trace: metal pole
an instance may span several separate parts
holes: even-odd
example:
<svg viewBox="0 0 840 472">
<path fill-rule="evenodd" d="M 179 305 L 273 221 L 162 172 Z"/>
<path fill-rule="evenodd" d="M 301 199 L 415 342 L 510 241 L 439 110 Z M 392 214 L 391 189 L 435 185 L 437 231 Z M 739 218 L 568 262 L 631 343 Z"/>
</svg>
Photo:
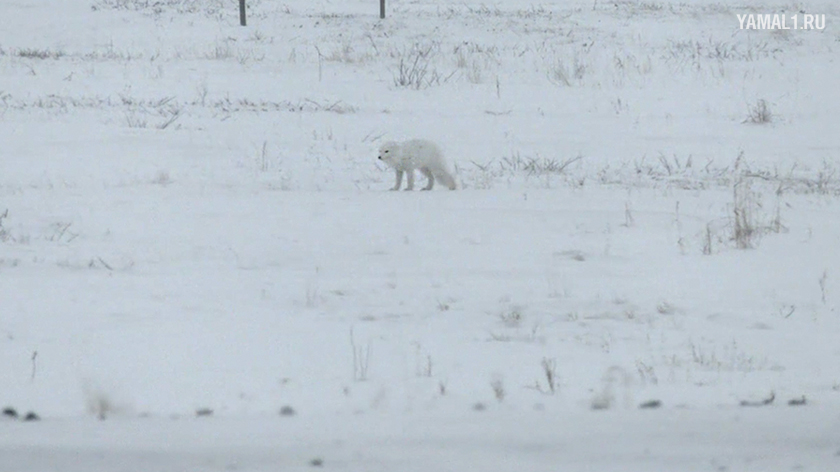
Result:
<svg viewBox="0 0 840 472">
<path fill-rule="evenodd" d="M 246 26 L 246 5 L 245 0 L 239 0 L 240 20 L 240 22 L 241 26 Z M 380 0 L 383 1 L 385 0 Z"/>
<path fill-rule="evenodd" d="M 385 17 L 385 0 L 380 0 L 380 19 L 384 19 Z"/>
</svg>

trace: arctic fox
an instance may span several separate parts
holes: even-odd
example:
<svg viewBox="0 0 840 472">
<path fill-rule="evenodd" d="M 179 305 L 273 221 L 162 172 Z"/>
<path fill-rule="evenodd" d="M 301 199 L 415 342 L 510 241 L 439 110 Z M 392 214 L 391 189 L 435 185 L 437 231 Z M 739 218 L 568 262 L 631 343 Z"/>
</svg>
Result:
<svg viewBox="0 0 840 472">
<path fill-rule="evenodd" d="M 396 185 L 390 190 L 399 190 L 402 182 L 403 173 L 407 173 L 407 186 L 405 190 L 414 190 L 414 170 L 419 169 L 428 179 L 428 184 L 421 190 L 432 190 L 436 179 L 451 190 L 456 190 L 456 182 L 445 161 L 441 149 L 434 143 L 428 140 L 414 139 L 399 143 L 391 141 L 384 143 L 379 150 L 378 158 L 396 170 Z"/>
</svg>

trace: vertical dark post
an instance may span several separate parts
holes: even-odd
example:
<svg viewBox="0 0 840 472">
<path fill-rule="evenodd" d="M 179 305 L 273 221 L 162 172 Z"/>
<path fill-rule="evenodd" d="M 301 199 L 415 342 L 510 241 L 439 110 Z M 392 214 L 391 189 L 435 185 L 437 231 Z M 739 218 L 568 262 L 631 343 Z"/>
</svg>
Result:
<svg viewBox="0 0 840 472">
<path fill-rule="evenodd" d="M 380 0 L 380 19 L 384 19 L 385 17 L 385 0 Z"/>
<path fill-rule="evenodd" d="M 246 26 L 246 5 L 245 0 L 239 0 L 240 20 L 240 22 L 241 26 Z"/>
</svg>

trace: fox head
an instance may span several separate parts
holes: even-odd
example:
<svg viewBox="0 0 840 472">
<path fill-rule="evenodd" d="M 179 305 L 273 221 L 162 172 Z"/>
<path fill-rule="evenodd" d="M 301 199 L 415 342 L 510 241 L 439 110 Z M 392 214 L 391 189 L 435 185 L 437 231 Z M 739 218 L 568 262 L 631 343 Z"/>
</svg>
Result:
<svg viewBox="0 0 840 472">
<path fill-rule="evenodd" d="M 379 149 L 378 155 L 378 159 L 383 161 L 387 163 L 393 162 L 398 146 L 396 142 L 390 141 L 382 144 L 382 145 Z"/>
</svg>

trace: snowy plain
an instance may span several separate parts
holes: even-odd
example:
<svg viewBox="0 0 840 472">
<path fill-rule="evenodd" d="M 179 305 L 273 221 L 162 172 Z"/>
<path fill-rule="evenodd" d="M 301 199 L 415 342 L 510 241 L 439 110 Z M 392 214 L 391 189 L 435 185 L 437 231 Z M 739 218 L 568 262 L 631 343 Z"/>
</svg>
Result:
<svg viewBox="0 0 840 472">
<path fill-rule="evenodd" d="M 40 421 L 0 418 L 0 471 L 251 471 L 306 470 L 381 471 L 723 471 L 840 470 L 840 27 L 840 6 L 832 1 L 642 1 L 484 2 L 390 1 L 386 20 L 379 20 L 377 1 L 249 1 L 248 27 L 239 26 L 236 2 L 216 0 L 8 0 L 0 4 L 0 405 L 39 415 Z M 459 191 L 387 192 L 395 176 L 374 158 L 383 140 L 417 137 L 439 141 L 457 170 Z M 822 31 L 747 31 L 738 29 L 737 13 L 826 14 Z"/>
</svg>

